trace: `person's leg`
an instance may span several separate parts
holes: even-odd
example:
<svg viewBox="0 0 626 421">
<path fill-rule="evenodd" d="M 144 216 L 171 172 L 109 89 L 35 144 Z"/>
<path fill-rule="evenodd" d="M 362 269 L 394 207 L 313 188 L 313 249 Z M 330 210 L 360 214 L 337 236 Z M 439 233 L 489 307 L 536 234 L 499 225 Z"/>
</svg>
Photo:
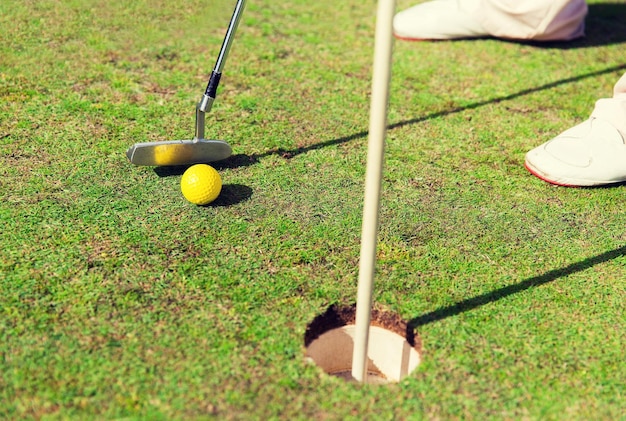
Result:
<svg viewBox="0 0 626 421">
<path fill-rule="evenodd" d="M 542 41 L 567 41 L 584 36 L 584 21 L 588 10 L 585 0 L 479 0 L 473 11 L 473 15 L 491 36 L 508 39 Z M 466 1 L 477 1 L 475 0 L 462 0 Z"/>
<path fill-rule="evenodd" d="M 626 74 L 624 74 L 615 85 L 613 98 L 607 98 L 598 100 L 590 118 L 566 131 L 553 139 L 528 152 L 525 161 L 526 168 L 534 175 L 550 183 L 566 186 L 599 186 L 626 182 L 626 101 Z"/>
<path fill-rule="evenodd" d="M 623 137 L 626 138 L 626 72 L 618 81 L 614 87 L 613 94 L 613 98 L 601 99 L 596 102 L 594 110 L 591 115 L 592 118 L 599 118 L 605 120 L 618 129 Z"/>
<path fill-rule="evenodd" d="M 585 0 L 433 0 L 418 4 L 397 14 L 394 19 L 394 33 L 398 38 L 408 40 L 431 40 L 473 38 L 490 36 L 509 39 L 544 41 L 565 41 L 584 36 L 584 21 L 587 11 Z"/>
<path fill-rule="evenodd" d="M 437 40 L 471 38 L 485 37 L 490 35 L 469 11 L 473 6 L 471 1 L 463 0 L 434 0 L 422 3 L 398 13 L 394 17 L 393 26 L 394 34 L 397 38 L 405 40 Z"/>
</svg>

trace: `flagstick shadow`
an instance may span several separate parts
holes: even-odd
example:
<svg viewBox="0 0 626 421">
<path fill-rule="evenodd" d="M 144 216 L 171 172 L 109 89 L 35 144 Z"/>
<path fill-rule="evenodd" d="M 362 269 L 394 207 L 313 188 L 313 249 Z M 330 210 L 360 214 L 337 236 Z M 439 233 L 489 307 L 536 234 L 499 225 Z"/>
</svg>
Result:
<svg viewBox="0 0 626 421">
<path fill-rule="evenodd" d="M 626 255 L 626 245 L 614 250 L 606 252 L 562 268 L 556 269 L 535 277 L 530 278 L 516 284 L 511 285 L 480 295 L 461 301 L 452 305 L 440 308 L 433 311 L 417 317 L 409 321 L 407 329 L 411 331 L 421 326 L 438 321 L 464 313 L 524 291 L 547 284 L 556 280 L 585 270 L 599 264 L 607 262 Z"/>
</svg>

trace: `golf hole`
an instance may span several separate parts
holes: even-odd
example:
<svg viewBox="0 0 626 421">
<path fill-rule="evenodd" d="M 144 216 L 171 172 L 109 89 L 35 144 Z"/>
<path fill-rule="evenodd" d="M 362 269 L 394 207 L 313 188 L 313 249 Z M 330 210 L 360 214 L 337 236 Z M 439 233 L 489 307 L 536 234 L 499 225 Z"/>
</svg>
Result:
<svg viewBox="0 0 626 421">
<path fill-rule="evenodd" d="M 366 384 L 383 384 L 399 382 L 417 368 L 421 361 L 421 342 L 415 332 L 398 315 L 373 308 L 370 323 Z M 353 356 L 356 306 L 341 306 L 333 305 L 324 313 L 315 318 L 307 327 L 305 335 L 306 358 L 314 363 L 328 374 L 349 381 L 354 381 L 351 373 Z"/>
</svg>

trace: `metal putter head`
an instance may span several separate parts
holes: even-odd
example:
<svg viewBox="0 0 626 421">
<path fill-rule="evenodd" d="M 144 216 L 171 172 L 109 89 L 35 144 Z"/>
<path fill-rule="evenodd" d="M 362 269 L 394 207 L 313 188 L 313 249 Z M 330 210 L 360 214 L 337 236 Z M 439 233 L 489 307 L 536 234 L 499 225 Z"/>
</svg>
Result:
<svg viewBox="0 0 626 421">
<path fill-rule="evenodd" d="M 226 142 L 219 140 L 193 139 L 191 140 L 176 140 L 157 142 L 138 143 L 134 145 L 127 150 L 126 154 L 131 163 L 141 166 L 175 166 L 190 165 L 198 163 L 205 163 L 222 160 L 229 157 L 232 153 L 231 148 Z"/>
<path fill-rule="evenodd" d="M 126 154 L 131 163 L 142 166 L 178 166 L 212 162 L 226 159 L 233 153 L 229 144 L 221 140 L 209 140 L 204 138 L 204 126 L 205 114 L 210 108 L 214 99 L 204 95 L 202 101 L 196 106 L 196 134 L 193 140 L 176 140 L 153 142 L 136 143 L 127 150 Z"/>
</svg>

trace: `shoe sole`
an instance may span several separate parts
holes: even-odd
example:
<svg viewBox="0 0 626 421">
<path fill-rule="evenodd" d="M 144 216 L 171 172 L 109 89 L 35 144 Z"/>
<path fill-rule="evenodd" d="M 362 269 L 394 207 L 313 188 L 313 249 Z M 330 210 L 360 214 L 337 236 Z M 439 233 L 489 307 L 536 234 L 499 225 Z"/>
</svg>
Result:
<svg viewBox="0 0 626 421">
<path fill-rule="evenodd" d="M 488 36 L 473 37 L 451 38 L 439 38 L 441 39 L 433 38 L 414 38 L 397 35 L 395 32 L 393 35 L 397 40 L 413 42 L 441 42 L 452 41 L 473 40 L 486 39 L 491 38 Z"/>
<path fill-rule="evenodd" d="M 435 39 L 419 38 L 413 38 L 401 36 L 394 33 L 393 35 L 396 39 L 404 41 L 411 41 L 416 42 L 429 41 L 427 42 L 436 41 L 446 41 L 444 40 Z"/>
<path fill-rule="evenodd" d="M 625 182 L 621 181 L 606 181 L 602 182 L 587 180 L 560 180 L 558 181 L 550 179 L 535 168 L 527 161 L 524 162 L 525 167 L 531 174 L 544 181 L 551 184 L 563 187 L 578 188 L 600 187 L 605 186 L 612 186 L 616 185 L 625 184 Z"/>
</svg>

